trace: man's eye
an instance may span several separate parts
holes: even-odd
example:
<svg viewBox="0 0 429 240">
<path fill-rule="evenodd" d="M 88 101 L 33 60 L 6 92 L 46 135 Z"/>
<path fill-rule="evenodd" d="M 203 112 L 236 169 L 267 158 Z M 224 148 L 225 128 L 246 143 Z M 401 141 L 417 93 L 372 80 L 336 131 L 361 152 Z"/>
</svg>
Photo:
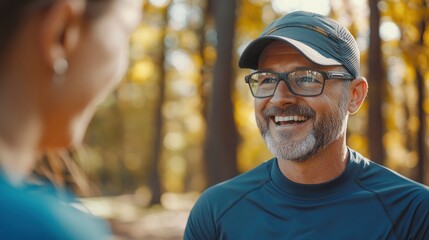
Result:
<svg viewBox="0 0 429 240">
<path fill-rule="evenodd" d="M 259 81 L 260 83 L 261 84 L 265 84 L 276 83 L 277 81 L 277 79 L 272 77 L 265 77 L 267 78 L 263 78 Z"/>
<path fill-rule="evenodd" d="M 302 83 L 319 83 L 321 82 L 317 79 L 313 77 L 309 76 L 306 76 L 298 78 L 297 82 Z"/>
</svg>

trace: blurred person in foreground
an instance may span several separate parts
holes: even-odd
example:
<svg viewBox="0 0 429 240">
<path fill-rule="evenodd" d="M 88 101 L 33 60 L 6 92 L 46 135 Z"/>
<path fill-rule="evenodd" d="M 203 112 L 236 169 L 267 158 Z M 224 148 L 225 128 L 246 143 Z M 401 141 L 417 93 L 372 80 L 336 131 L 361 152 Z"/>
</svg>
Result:
<svg viewBox="0 0 429 240">
<path fill-rule="evenodd" d="M 368 83 L 360 74 L 359 52 L 356 42 L 348 30 L 333 20 L 319 14 L 297 11 L 283 16 L 271 23 L 259 36 L 247 46 L 239 60 L 239 67 L 254 69 L 245 79 L 254 98 L 255 114 L 258 127 L 269 149 L 276 156 L 250 171 L 206 190 L 191 211 L 185 232 L 185 239 L 259 239 L 422 239 L 429 239 L 429 189 L 367 159 L 346 145 L 346 128 L 349 115 L 357 112 L 367 95 Z"/>
<path fill-rule="evenodd" d="M 94 113 L 96 105 L 117 86 L 127 68 L 128 56 L 128 38 L 140 21 L 141 7 L 141 0 L 1 0 L 0 5 L 0 46 L 2 54 L 0 64 L 0 232 L 0 239 L 103 239 L 110 238 L 110 231 L 104 221 L 74 208 L 69 203 L 73 202 L 75 197 L 66 190 L 59 195 L 57 189 L 46 186 L 43 191 L 28 191 L 28 181 L 38 159 L 47 151 L 72 147 L 81 143 L 88 124 Z"/>
</svg>

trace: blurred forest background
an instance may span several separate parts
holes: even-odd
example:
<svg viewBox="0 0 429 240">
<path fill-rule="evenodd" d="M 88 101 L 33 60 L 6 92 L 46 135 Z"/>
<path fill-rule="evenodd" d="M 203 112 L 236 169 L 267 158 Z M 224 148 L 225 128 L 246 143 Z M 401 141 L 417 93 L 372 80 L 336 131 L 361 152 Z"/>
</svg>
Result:
<svg viewBox="0 0 429 240">
<path fill-rule="evenodd" d="M 201 0 L 146 0 L 143 9 L 143 20 L 130 41 L 130 67 L 126 77 L 120 86 L 100 107 L 87 133 L 85 146 L 75 151 L 73 157 L 98 189 L 98 194 L 102 196 L 130 196 L 139 207 L 160 206 L 173 209 L 189 209 L 198 194 L 209 186 L 248 170 L 271 157 L 257 129 L 254 118 L 253 99 L 243 77 L 250 71 L 237 68 L 238 58 L 245 46 L 259 34 L 268 23 L 285 13 L 297 10 L 308 10 L 331 16 L 349 29 L 357 40 L 361 53 L 361 72 L 369 81 L 370 91 L 366 102 L 359 112 L 351 117 L 348 128 L 348 145 L 373 160 L 389 167 L 419 182 L 428 184 L 429 143 L 428 139 L 429 109 L 429 48 L 428 1 L 418 0 Z M 186 222 L 186 210 L 182 217 Z"/>
</svg>

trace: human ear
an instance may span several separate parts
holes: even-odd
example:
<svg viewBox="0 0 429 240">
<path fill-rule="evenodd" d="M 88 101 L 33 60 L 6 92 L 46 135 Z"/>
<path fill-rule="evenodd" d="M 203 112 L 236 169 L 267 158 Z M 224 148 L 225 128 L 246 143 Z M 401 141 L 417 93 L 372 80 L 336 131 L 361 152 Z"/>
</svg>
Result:
<svg viewBox="0 0 429 240">
<path fill-rule="evenodd" d="M 46 62 L 48 66 L 53 66 L 58 59 L 67 59 L 78 43 L 82 26 L 81 24 L 85 8 L 85 0 L 65 0 L 63 1 L 53 1 L 52 5 L 43 13 L 41 22 L 40 41 L 41 50 L 43 55 L 43 58 Z"/>
<path fill-rule="evenodd" d="M 367 95 L 368 91 L 368 84 L 367 80 L 363 77 L 358 77 L 358 78 L 352 81 L 351 83 L 350 90 L 349 88 L 350 94 L 348 107 L 348 111 L 352 114 L 356 113 L 362 105 Z"/>
</svg>

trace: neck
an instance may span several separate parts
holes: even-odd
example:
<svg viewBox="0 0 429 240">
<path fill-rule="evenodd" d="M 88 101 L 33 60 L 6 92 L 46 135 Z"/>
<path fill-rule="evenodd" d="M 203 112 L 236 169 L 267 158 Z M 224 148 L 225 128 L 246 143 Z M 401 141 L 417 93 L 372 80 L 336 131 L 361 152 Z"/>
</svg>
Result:
<svg viewBox="0 0 429 240">
<path fill-rule="evenodd" d="M 37 158 L 37 152 L 39 152 L 39 143 L 42 129 L 39 116 L 37 112 L 38 107 L 35 104 L 36 101 L 29 96 L 32 94 L 17 86 L 20 79 L 29 79 L 22 76 L 18 77 L 4 74 L 0 78 L 0 166 L 5 176 L 13 185 L 18 185 L 31 171 Z M 21 89 L 21 92 L 18 94 L 16 89 Z"/>
<path fill-rule="evenodd" d="M 288 178 L 288 179 L 297 183 L 306 184 L 317 184 L 327 182 L 339 176 L 344 171 L 347 164 L 347 148 L 345 143 L 345 139 L 338 139 L 324 148 L 314 156 L 302 162 L 298 162 L 280 159 L 278 161 L 279 167 L 284 176 Z"/>
<path fill-rule="evenodd" d="M 40 21 L 36 19 L 38 15 L 32 15 L 32 20 L 25 21 L 15 34 L 14 41 L 12 41 L 8 49 L 1 58 L 0 67 L 0 167 L 10 182 L 18 184 L 31 172 L 38 155 L 41 150 L 40 145 L 43 127 L 42 122 L 42 113 L 43 99 L 46 95 L 45 86 L 51 82 L 48 81 L 52 76 L 51 69 L 43 59 L 39 44 L 34 44 L 34 40 L 33 36 L 37 36 L 40 32 Z"/>
<path fill-rule="evenodd" d="M 0 138 L 0 168 L 5 176 L 12 185 L 19 186 L 31 172 L 35 163 L 36 155 L 33 151 L 29 149 L 25 149 L 21 147 L 17 147 L 11 146 L 3 142 Z"/>
</svg>

